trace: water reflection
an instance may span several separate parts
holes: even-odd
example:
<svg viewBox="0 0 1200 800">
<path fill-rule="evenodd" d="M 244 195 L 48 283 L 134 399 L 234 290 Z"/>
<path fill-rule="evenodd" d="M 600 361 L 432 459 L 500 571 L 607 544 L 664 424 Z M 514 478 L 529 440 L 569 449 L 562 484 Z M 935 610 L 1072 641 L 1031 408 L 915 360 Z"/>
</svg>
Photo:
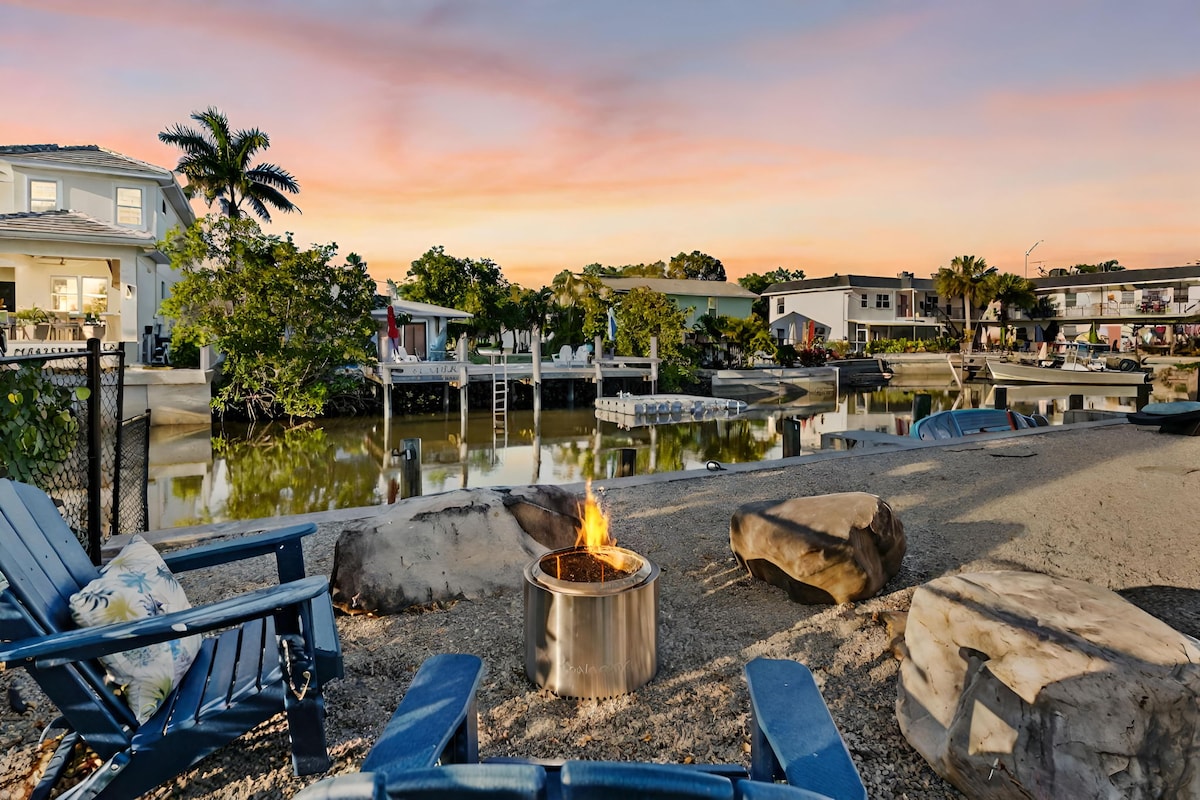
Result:
<svg viewBox="0 0 1200 800">
<path fill-rule="evenodd" d="M 420 439 L 420 492 L 428 494 L 469 486 L 570 483 L 616 476 L 623 450 L 633 450 L 636 475 L 704 468 L 705 462 L 743 463 L 782 458 L 782 420 L 800 419 L 802 452 L 821 449 L 821 434 L 862 429 L 906 435 L 915 393 L 931 394 L 933 411 L 993 404 L 992 386 L 968 384 L 963 393 L 955 388 L 890 387 L 868 392 L 857 392 L 818 404 L 781 406 L 751 411 L 737 418 L 628 428 L 597 420 L 592 408 L 543 411 L 537 420 L 531 412 L 509 411 L 507 428 L 495 430 L 490 412 L 473 412 L 464 419 L 455 413 L 406 417 L 337 419 L 292 428 L 276 425 L 152 429 L 150 452 L 150 529 L 377 505 L 401 497 L 403 439 Z M 1043 387 L 1008 388 L 1009 406 L 1023 413 L 1041 413 L 1059 425 L 1070 395 L 1083 395 L 1084 408 L 1133 411 L 1135 397 L 1111 397 L 1112 387 L 1088 395 L 1085 387 Z"/>
</svg>

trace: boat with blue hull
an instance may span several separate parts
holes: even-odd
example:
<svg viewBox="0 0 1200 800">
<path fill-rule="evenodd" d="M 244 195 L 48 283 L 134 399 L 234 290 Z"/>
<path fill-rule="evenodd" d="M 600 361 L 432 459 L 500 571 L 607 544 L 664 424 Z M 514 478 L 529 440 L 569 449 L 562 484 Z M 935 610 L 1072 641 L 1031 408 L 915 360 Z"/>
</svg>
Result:
<svg viewBox="0 0 1200 800">
<path fill-rule="evenodd" d="M 923 440 L 939 440 L 959 438 L 986 433 L 1010 431 L 1047 426 L 1049 422 L 1043 415 L 1025 415 L 1006 409 L 981 409 L 962 409 L 939 412 L 914 422 L 910 428 L 910 436 Z"/>
</svg>

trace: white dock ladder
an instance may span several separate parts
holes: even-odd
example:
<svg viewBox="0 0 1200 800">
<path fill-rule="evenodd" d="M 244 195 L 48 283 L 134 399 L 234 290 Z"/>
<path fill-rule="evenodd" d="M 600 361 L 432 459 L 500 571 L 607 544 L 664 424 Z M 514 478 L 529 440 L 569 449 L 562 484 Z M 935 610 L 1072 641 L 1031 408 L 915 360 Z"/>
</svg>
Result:
<svg viewBox="0 0 1200 800">
<path fill-rule="evenodd" d="M 494 361 L 492 366 L 493 388 L 493 430 L 507 430 L 507 412 L 508 390 L 507 361 L 502 355 L 498 373 Z"/>
</svg>

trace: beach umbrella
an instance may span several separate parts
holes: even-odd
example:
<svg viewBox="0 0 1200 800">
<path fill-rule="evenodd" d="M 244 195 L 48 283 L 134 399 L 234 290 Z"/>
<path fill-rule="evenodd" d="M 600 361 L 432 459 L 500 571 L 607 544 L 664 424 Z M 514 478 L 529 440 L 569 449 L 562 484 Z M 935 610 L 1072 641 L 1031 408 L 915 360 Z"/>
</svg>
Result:
<svg viewBox="0 0 1200 800">
<path fill-rule="evenodd" d="M 613 308 L 609 307 L 607 314 L 607 322 L 608 338 L 615 343 L 615 339 L 617 331 L 617 322 Z"/>
<path fill-rule="evenodd" d="M 1035 343 L 1041 343 L 1046 340 L 1044 328 L 1040 325 L 1036 325 L 1034 332 L 1034 339 Z"/>
<path fill-rule="evenodd" d="M 815 321 L 811 320 L 808 321 L 806 341 L 806 347 L 811 348 L 816 339 L 816 330 Z"/>
<path fill-rule="evenodd" d="M 1093 344 L 1100 344 L 1100 339 L 1097 328 L 1097 323 L 1093 321 L 1088 332 L 1087 339 L 1088 343 Z"/>
<path fill-rule="evenodd" d="M 398 352 L 400 333 L 399 329 L 397 325 L 394 307 L 389 304 L 387 308 L 387 319 L 388 329 L 387 334 L 392 346 L 391 351 L 393 355 Z"/>
</svg>

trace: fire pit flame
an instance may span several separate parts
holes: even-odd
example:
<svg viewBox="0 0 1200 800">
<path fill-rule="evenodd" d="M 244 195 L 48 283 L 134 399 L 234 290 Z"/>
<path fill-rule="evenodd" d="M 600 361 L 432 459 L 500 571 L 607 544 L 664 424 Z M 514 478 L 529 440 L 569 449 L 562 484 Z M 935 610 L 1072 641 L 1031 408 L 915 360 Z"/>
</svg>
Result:
<svg viewBox="0 0 1200 800">
<path fill-rule="evenodd" d="M 591 489 L 591 484 L 589 480 L 586 485 L 586 498 L 581 507 L 581 522 L 576 541 L 576 547 L 584 549 L 595 560 L 624 575 L 638 568 L 638 564 L 632 563 L 624 551 L 615 547 L 616 541 L 610 535 L 609 516 L 605 513 Z M 606 578 L 600 577 L 601 582 Z"/>
</svg>

